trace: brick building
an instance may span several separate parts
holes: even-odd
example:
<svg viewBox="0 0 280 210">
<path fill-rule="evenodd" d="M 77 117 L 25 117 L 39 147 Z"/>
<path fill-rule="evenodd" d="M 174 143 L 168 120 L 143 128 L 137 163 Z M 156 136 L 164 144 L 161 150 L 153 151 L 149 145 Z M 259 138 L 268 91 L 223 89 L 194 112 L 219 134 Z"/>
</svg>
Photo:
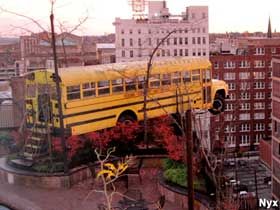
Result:
<svg viewBox="0 0 280 210">
<path fill-rule="evenodd" d="M 170 31 L 175 31 L 161 46 L 156 55 L 157 57 L 196 56 L 202 56 L 209 57 L 209 45 L 208 22 L 208 6 L 188 6 L 182 14 L 174 15 L 170 14 L 165 1 L 148 1 L 148 11 L 147 18 L 140 18 L 126 19 L 116 18 L 114 23 L 115 27 L 116 41 L 115 39 L 116 51 L 116 61 L 119 62 L 142 60 L 147 59 L 162 38 L 166 36 Z"/>
<path fill-rule="evenodd" d="M 96 58 L 96 45 L 90 37 L 85 37 L 77 36 L 73 34 L 66 33 L 62 33 L 56 35 L 56 45 L 57 49 L 58 63 L 59 67 L 71 66 L 92 65 L 97 63 Z M 20 36 L 20 52 L 21 60 L 25 61 L 25 68 L 28 62 L 29 68 L 45 68 L 48 62 L 53 59 L 53 55 L 51 43 L 50 34 L 46 32 L 32 34 L 29 36 Z"/>
<path fill-rule="evenodd" d="M 213 140 L 212 149 L 220 149 L 226 147 L 228 151 L 242 151 L 255 150 L 258 148 L 259 142 L 262 138 L 267 138 L 271 137 L 271 131 L 272 127 L 271 120 L 271 110 L 272 70 L 272 64 L 271 60 L 273 56 L 280 56 L 280 39 L 269 38 L 238 38 L 235 54 L 217 54 L 210 56 L 213 70 L 213 78 L 224 80 L 229 84 L 229 94 L 230 98 L 226 100 L 226 108 L 223 114 L 216 116 L 212 116 L 211 121 L 212 132 L 211 139 Z"/>
<path fill-rule="evenodd" d="M 276 199 L 280 200 L 280 59 L 275 59 L 274 57 L 273 62 L 273 80 L 272 101 L 272 119 L 273 123 L 272 142 L 272 174 L 272 196 Z"/>
</svg>

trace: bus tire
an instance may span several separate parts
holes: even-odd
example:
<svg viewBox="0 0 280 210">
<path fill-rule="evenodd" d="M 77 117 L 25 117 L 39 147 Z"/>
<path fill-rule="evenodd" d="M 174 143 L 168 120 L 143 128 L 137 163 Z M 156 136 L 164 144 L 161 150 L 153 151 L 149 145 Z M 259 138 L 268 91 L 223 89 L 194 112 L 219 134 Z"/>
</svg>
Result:
<svg viewBox="0 0 280 210">
<path fill-rule="evenodd" d="M 214 108 L 210 109 L 209 108 L 209 112 L 213 114 L 214 115 L 215 115 L 219 114 L 225 110 L 225 101 L 224 97 L 223 97 L 219 94 L 218 93 L 215 97 L 215 99 L 214 99 L 212 107 Z"/>
</svg>

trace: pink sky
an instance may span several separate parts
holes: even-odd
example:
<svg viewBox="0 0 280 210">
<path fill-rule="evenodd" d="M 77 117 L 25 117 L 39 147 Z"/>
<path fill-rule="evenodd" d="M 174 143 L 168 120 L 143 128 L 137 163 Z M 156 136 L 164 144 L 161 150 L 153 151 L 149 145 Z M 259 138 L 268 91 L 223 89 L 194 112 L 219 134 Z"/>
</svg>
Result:
<svg viewBox="0 0 280 210">
<path fill-rule="evenodd" d="M 209 6 L 209 20 L 210 32 L 225 32 L 236 31 L 243 32 L 247 30 L 251 32 L 256 31 L 261 31 L 265 32 L 267 30 L 268 18 L 270 15 L 272 23 L 272 28 L 280 32 L 280 16 L 277 10 L 279 9 L 279 0 L 268 0 L 270 1 L 257 0 L 251 1 L 247 0 L 190 0 L 186 1 L 182 0 L 167 0 L 167 4 L 172 14 L 179 14 L 184 11 L 186 6 L 197 5 L 205 5 Z M 112 23 L 116 17 L 127 18 L 131 18 L 131 9 L 126 0 L 56 0 L 55 11 L 55 15 L 58 20 L 65 23 L 70 28 L 77 23 L 79 18 L 83 18 L 88 14 L 89 18 L 86 24 L 84 24 L 78 34 L 93 35 L 115 32 Z M 47 29 L 49 24 L 50 0 L 0 0 L 0 6 L 19 13 L 27 15 L 37 20 Z M 4 13 L 0 13 L 0 36 L 12 35 L 16 36 L 26 32 L 18 27 L 24 27 L 36 32 L 40 29 L 28 20 L 12 15 Z"/>
</svg>

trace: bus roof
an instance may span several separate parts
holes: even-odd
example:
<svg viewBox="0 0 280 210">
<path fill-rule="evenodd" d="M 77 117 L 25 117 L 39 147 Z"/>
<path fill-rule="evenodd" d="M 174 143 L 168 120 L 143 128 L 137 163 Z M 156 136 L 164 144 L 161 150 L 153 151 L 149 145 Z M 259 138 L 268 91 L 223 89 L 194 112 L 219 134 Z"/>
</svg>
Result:
<svg viewBox="0 0 280 210">
<path fill-rule="evenodd" d="M 99 65 L 62 68 L 59 69 L 59 73 L 61 80 L 63 84 L 76 84 L 82 82 L 92 81 L 111 80 L 119 78 L 131 78 L 145 74 L 147 67 L 147 61 L 138 61 L 134 62 L 128 62 L 107 64 Z M 179 69 L 193 69 L 208 68 L 212 65 L 209 60 L 205 58 L 197 58 L 193 57 L 183 58 L 178 57 L 176 58 L 168 58 L 158 59 L 153 62 L 152 70 L 152 74 L 172 72 L 176 72 Z M 47 70 L 50 71 L 54 70 Z"/>
</svg>

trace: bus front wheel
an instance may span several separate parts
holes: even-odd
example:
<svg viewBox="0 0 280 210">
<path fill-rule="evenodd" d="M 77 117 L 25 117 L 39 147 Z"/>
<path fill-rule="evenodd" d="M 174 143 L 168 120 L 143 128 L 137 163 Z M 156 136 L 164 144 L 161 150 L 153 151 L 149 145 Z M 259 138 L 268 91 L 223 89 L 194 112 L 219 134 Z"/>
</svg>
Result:
<svg viewBox="0 0 280 210">
<path fill-rule="evenodd" d="M 209 112 L 215 115 L 219 114 L 225 110 L 225 101 L 224 97 L 220 96 L 222 95 L 217 94 L 215 97 L 215 98 L 213 102 L 212 109 L 209 109 Z"/>
<path fill-rule="evenodd" d="M 128 125 L 137 121 L 138 120 L 134 119 L 136 118 L 130 115 L 121 115 L 118 120 L 118 123 L 122 123 Z"/>
</svg>

